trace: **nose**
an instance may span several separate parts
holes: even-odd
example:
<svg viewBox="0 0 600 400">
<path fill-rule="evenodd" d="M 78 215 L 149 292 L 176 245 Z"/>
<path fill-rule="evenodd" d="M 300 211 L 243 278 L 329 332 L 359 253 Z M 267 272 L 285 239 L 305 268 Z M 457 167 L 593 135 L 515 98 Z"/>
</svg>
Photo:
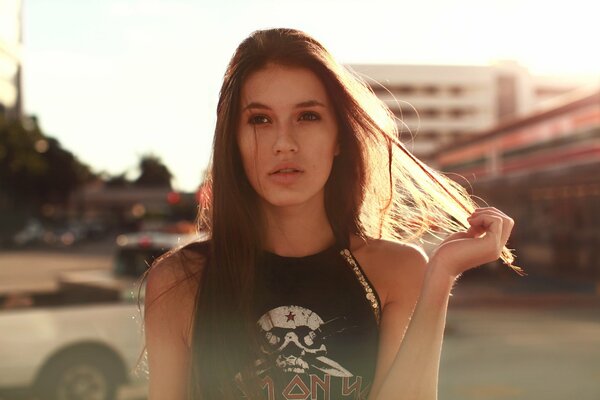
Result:
<svg viewBox="0 0 600 400">
<path fill-rule="evenodd" d="M 279 129 L 276 136 L 275 141 L 273 145 L 273 153 L 276 154 L 291 152 L 294 153 L 298 151 L 298 144 L 294 136 L 293 131 L 293 127 L 288 124 L 282 124 Z"/>
</svg>

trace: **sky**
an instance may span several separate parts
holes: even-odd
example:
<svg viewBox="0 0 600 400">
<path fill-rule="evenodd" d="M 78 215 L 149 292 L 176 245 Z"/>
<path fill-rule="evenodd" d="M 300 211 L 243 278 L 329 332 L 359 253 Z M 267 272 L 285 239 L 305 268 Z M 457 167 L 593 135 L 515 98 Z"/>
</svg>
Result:
<svg viewBox="0 0 600 400">
<path fill-rule="evenodd" d="M 161 158 L 174 175 L 174 187 L 179 190 L 191 191 L 197 188 L 210 157 L 218 94 L 224 70 L 236 46 L 255 29 L 289 27 L 303 30 L 318 39 L 341 63 L 462 64 L 486 65 L 498 60 L 515 60 L 537 75 L 596 76 L 600 73 L 600 53 L 593 48 L 600 31 L 597 23 L 598 7 L 588 0 L 557 2 L 537 0 L 421 0 L 417 1 L 349 0 L 256 0 L 252 1 L 228 0 L 23 0 L 23 83 L 25 112 L 36 115 L 44 132 L 53 137 L 95 171 L 136 177 L 139 158 L 145 154 L 153 154 Z"/>
</svg>

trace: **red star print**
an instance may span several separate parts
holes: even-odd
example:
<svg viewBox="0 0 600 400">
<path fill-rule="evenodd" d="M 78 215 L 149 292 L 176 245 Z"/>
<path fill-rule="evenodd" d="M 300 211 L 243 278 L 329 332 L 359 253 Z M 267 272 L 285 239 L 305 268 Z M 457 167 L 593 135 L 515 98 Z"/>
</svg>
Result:
<svg viewBox="0 0 600 400">
<path fill-rule="evenodd" d="M 290 311 L 288 315 L 286 315 L 287 318 L 287 322 L 291 321 L 295 321 L 294 318 L 295 318 L 295 314 L 294 314 Z"/>
</svg>

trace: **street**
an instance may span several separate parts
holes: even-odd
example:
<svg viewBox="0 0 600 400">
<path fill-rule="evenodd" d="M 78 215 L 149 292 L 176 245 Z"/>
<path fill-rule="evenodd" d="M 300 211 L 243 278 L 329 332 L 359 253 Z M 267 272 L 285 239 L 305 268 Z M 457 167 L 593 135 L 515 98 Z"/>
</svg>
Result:
<svg viewBox="0 0 600 400">
<path fill-rule="evenodd" d="M 448 312 L 439 379 L 439 400 L 509 400 L 564 400 L 568 399 L 587 400 L 600 400 L 600 296 L 588 296 L 586 301 L 570 302 L 568 294 L 545 304 L 542 297 L 529 296 L 519 304 L 517 296 L 505 302 L 501 298 L 492 304 L 483 302 L 478 306 L 476 283 L 458 282 Z M 33 251 L 0 252 L 0 280 L 3 290 L 9 290 L 15 283 L 24 288 L 29 282 L 48 287 L 52 285 L 52 278 L 58 270 L 84 268 L 110 268 L 112 251 L 109 245 L 77 249 L 68 253 Z M 119 399 L 141 400 L 139 388 L 132 391 L 124 390 Z M 467 302 L 464 298 L 465 292 L 476 293 Z M 575 292 L 572 298 L 579 298 Z"/>
<path fill-rule="evenodd" d="M 0 295 L 7 293 L 17 293 L 21 291 L 51 291 L 57 289 L 57 272 L 94 269 L 110 269 L 113 253 L 115 249 L 114 240 L 107 240 L 99 243 L 84 244 L 74 248 L 45 250 L 40 249 L 0 251 Z"/>
<path fill-rule="evenodd" d="M 446 335 L 443 348 L 439 382 L 440 400 L 493 399 L 596 400 L 600 399 L 600 306 L 569 308 L 558 307 L 546 308 L 537 306 L 516 308 L 449 308 Z"/>
</svg>

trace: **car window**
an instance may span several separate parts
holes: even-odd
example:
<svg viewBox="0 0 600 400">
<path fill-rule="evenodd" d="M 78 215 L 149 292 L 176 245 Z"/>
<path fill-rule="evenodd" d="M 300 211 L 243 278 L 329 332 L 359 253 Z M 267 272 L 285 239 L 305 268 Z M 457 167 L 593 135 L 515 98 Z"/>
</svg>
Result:
<svg viewBox="0 0 600 400">
<path fill-rule="evenodd" d="M 115 275 L 120 276 L 137 277 L 141 276 L 154 261 L 155 259 L 159 257 L 167 251 L 167 249 L 130 248 L 121 248 L 116 252 L 115 267 Z"/>
</svg>

